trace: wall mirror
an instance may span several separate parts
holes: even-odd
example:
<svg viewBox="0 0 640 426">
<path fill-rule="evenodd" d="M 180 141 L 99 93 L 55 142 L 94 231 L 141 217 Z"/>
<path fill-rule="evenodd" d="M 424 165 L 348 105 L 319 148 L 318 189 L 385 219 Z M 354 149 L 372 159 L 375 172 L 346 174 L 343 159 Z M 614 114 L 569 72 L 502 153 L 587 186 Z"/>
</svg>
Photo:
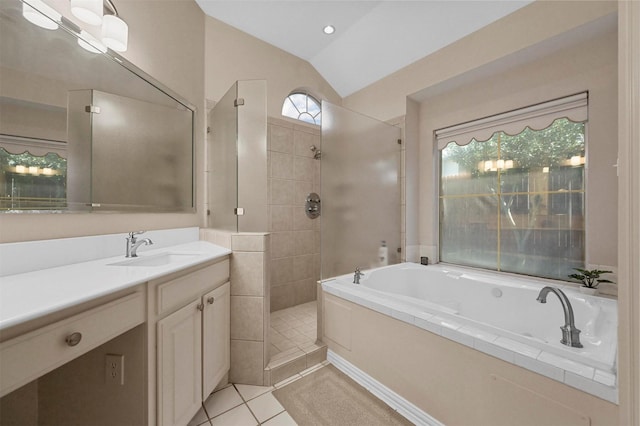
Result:
<svg viewBox="0 0 640 426">
<path fill-rule="evenodd" d="M 5 213 L 99 211 L 181 212 L 194 210 L 194 176 L 193 159 L 194 107 L 174 93 L 111 50 L 102 52 L 83 42 L 79 28 L 63 17 L 49 30 L 33 24 L 23 17 L 23 3 L 19 0 L 1 0 L 0 9 L 0 211 Z"/>
</svg>

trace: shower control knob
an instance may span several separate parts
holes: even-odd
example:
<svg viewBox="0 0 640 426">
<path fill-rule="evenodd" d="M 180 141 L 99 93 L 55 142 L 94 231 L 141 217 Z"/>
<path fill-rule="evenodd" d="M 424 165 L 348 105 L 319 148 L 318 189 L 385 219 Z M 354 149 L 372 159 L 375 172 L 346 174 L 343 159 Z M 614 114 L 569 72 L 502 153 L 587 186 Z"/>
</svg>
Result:
<svg viewBox="0 0 640 426">
<path fill-rule="evenodd" d="M 317 218 L 320 214 L 320 196 L 316 193 L 311 193 L 307 196 L 306 201 L 305 212 L 307 216 L 311 219 Z"/>
</svg>

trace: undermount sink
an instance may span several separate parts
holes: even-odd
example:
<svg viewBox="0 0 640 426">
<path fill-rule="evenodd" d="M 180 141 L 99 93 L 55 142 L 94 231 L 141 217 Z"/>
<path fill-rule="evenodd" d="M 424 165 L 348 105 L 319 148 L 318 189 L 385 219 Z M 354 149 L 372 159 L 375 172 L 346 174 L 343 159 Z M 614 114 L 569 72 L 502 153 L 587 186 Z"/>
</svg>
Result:
<svg viewBox="0 0 640 426">
<path fill-rule="evenodd" d="M 135 267 L 133 266 L 144 267 L 163 266 L 180 263 L 194 259 L 196 257 L 200 256 L 200 253 L 189 253 L 167 252 L 157 254 L 137 257 L 109 264 L 111 266 L 122 266 Z"/>
</svg>

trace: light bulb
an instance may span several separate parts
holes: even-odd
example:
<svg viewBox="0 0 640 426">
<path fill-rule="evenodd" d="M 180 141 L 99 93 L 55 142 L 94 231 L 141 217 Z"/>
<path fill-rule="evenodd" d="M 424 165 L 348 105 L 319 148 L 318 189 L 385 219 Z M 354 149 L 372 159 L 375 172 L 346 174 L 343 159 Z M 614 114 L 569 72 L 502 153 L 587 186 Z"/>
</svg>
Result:
<svg viewBox="0 0 640 426">
<path fill-rule="evenodd" d="M 335 31 L 335 27 L 332 25 L 328 25 L 323 28 L 323 32 L 328 35 L 333 34 Z"/>
<path fill-rule="evenodd" d="M 106 15 L 103 17 L 102 32 L 102 40 L 105 45 L 115 51 L 122 52 L 127 51 L 128 39 L 128 25 L 120 18 L 114 15 Z"/>
<path fill-rule="evenodd" d="M 59 28 L 58 22 L 61 20 L 61 14 L 40 0 L 24 0 L 22 7 L 22 11 L 23 17 L 32 23 L 42 28 L 50 30 L 55 30 Z"/>
<path fill-rule="evenodd" d="M 72 14 L 85 23 L 96 26 L 102 24 L 103 14 L 103 0 L 71 0 L 70 5 Z"/>
</svg>

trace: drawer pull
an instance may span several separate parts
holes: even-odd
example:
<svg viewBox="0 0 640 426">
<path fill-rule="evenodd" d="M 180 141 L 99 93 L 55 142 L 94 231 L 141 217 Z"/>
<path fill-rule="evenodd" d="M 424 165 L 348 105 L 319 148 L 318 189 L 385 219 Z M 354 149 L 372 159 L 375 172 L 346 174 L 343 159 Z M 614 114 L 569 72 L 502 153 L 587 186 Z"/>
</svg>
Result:
<svg viewBox="0 0 640 426">
<path fill-rule="evenodd" d="M 200 303 L 202 304 L 198 304 L 197 307 L 197 308 L 199 311 L 203 311 L 204 309 L 204 304 Z"/>
<path fill-rule="evenodd" d="M 65 340 L 68 346 L 72 347 L 78 345 L 80 342 L 82 338 L 82 334 L 79 332 L 74 332 L 66 337 Z"/>
<path fill-rule="evenodd" d="M 215 302 L 215 298 L 212 296 L 208 298 L 207 301 L 208 304 L 213 304 Z"/>
</svg>

